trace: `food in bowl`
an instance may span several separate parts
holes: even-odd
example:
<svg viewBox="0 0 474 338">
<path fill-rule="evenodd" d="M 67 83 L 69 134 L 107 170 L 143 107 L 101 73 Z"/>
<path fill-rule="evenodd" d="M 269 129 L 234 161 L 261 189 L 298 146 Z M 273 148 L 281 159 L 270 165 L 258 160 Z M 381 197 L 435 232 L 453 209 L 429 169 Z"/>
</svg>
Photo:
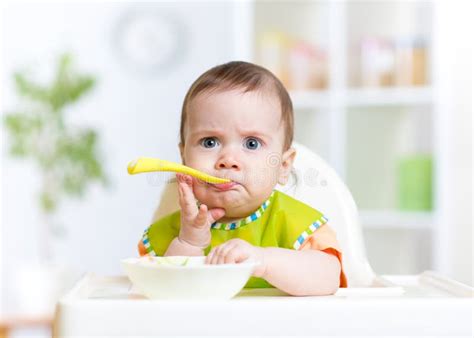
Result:
<svg viewBox="0 0 474 338">
<path fill-rule="evenodd" d="M 245 285 L 258 263 L 253 261 L 247 261 L 236 264 L 227 264 L 211 265 L 205 263 L 205 256 L 173 256 L 161 257 L 146 256 L 138 258 L 130 258 L 122 260 L 122 266 L 127 275 L 136 288 L 147 297 L 151 299 L 180 299 L 184 300 L 223 299 L 229 299 L 236 295 Z"/>
</svg>

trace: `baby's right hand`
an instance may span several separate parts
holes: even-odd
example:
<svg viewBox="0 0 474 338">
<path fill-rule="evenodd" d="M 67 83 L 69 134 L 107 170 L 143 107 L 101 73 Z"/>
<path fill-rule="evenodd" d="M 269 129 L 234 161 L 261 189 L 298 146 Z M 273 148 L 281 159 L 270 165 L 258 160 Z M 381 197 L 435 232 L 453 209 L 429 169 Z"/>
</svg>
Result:
<svg viewBox="0 0 474 338">
<path fill-rule="evenodd" d="M 209 210 L 205 204 L 201 204 L 198 209 L 193 191 L 193 179 L 191 176 L 177 173 L 176 175 L 178 183 L 179 201 L 181 209 L 181 225 L 178 238 L 180 240 L 197 247 L 205 248 L 210 244 L 211 238 L 210 226 L 214 222 L 225 215 L 225 210 L 221 208 L 216 208 Z"/>
</svg>

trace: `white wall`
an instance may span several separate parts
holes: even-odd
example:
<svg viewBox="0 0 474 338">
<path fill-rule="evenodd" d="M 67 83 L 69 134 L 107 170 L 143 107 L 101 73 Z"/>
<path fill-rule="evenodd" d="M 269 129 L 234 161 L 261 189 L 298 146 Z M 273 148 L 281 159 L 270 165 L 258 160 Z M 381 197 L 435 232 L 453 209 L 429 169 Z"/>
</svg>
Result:
<svg viewBox="0 0 474 338">
<path fill-rule="evenodd" d="M 69 229 L 69 237 L 61 254 L 78 269 L 107 274 L 120 274 L 119 259 L 136 254 L 136 245 L 149 221 L 162 187 L 151 183 L 147 175 L 129 176 L 126 172 L 127 161 L 145 154 L 179 162 L 178 141 L 180 107 L 187 88 L 198 75 L 212 66 L 232 59 L 233 53 L 233 16 L 231 4 L 207 2 L 147 4 L 149 9 L 175 13 L 183 23 L 188 35 L 188 46 L 182 63 L 163 76 L 145 76 L 133 72 L 119 58 L 112 42 L 115 27 L 121 15 L 131 8 L 140 7 L 124 3 L 91 3 L 68 5 L 57 3 L 37 5 L 28 4 L 10 5 L 4 10 L 2 23 L 3 57 L 1 84 L 3 92 L 2 113 L 15 107 L 16 98 L 13 91 L 11 73 L 24 65 L 33 65 L 33 70 L 41 70 L 60 53 L 69 50 L 74 52 L 80 69 L 97 75 L 99 81 L 95 91 L 69 112 L 71 122 L 96 128 L 101 132 L 100 144 L 105 167 L 113 186 L 108 191 L 95 186 L 82 202 L 70 201 L 64 204 L 59 217 Z M 35 260 L 40 219 L 36 206 L 36 194 L 40 180 L 30 163 L 11 159 L 5 155 L 5 145 L 2 150 L 2 213 L 1 217 L 3 266 L 6 274 L 15 270 L 17 266 Z"/>
<path fill-rule="evenodd" d="M 438 202 L 441 208 L 435 242 L 439 265 L 434 268 L 453 278 L 472 285 L 473 281 L 473 259 L 472 176 L 473 171 L 472 158 L 472 39 L 468 37 L 473 28 L 471 15 L 472 11 L 472 5 L 466 1 L 445 2 L 439 0 L 436 15 L 436 26 L 438 40 L 436 44 L 438 59 L 435 64 L 438 84 L 436 95 L 439 101 L 438 139 L 443 139 L 447 142 L 437 144 L 441 149 L 441 158 L 437 166 L 440 171 L 438 186 L 440 190 Z"/>
</svg>

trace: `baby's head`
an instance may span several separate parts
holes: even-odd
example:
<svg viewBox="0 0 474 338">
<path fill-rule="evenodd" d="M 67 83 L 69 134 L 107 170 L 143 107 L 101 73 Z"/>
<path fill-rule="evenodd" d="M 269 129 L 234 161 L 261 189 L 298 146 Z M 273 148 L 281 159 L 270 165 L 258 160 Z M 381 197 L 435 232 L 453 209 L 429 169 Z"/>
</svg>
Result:
<svg viewBox="0 0 474 338">
<path fill-rule="evenodd" d="M 259 66 L 245 62 L 230 62 L 213 68 L 205 72 L 191 86 L 185 98 L 182 109 L 179 145 L 183 164 L 215 176 L 232 179 L 233 184 L 213 185 L 192 179 L 195 197 L 210 208 L 225 208 L 226 214 L 222 221 L 244 217 L 259 207 L 269 196 L 277 183 L 286 184 L 296 152 L 291 146 L 293 139 L 293 110 L 290 96 L 280 81 L 269 71 Z"/>
</svg>

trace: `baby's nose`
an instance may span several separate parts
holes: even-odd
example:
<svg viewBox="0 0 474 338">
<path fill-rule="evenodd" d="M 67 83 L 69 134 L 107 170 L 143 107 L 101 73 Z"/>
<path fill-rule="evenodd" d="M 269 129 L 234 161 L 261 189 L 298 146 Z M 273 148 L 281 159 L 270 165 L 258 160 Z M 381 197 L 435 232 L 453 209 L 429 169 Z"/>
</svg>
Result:
<svg viewBox="0 0 474 338">
<path fill-rule="evenodd" d="M 239 163 L 234 157 L 226 155 L 227 156 L 222 156 L 216 163 L 216 169 L 240 169 L 240 165 Z"/>
</svg>

